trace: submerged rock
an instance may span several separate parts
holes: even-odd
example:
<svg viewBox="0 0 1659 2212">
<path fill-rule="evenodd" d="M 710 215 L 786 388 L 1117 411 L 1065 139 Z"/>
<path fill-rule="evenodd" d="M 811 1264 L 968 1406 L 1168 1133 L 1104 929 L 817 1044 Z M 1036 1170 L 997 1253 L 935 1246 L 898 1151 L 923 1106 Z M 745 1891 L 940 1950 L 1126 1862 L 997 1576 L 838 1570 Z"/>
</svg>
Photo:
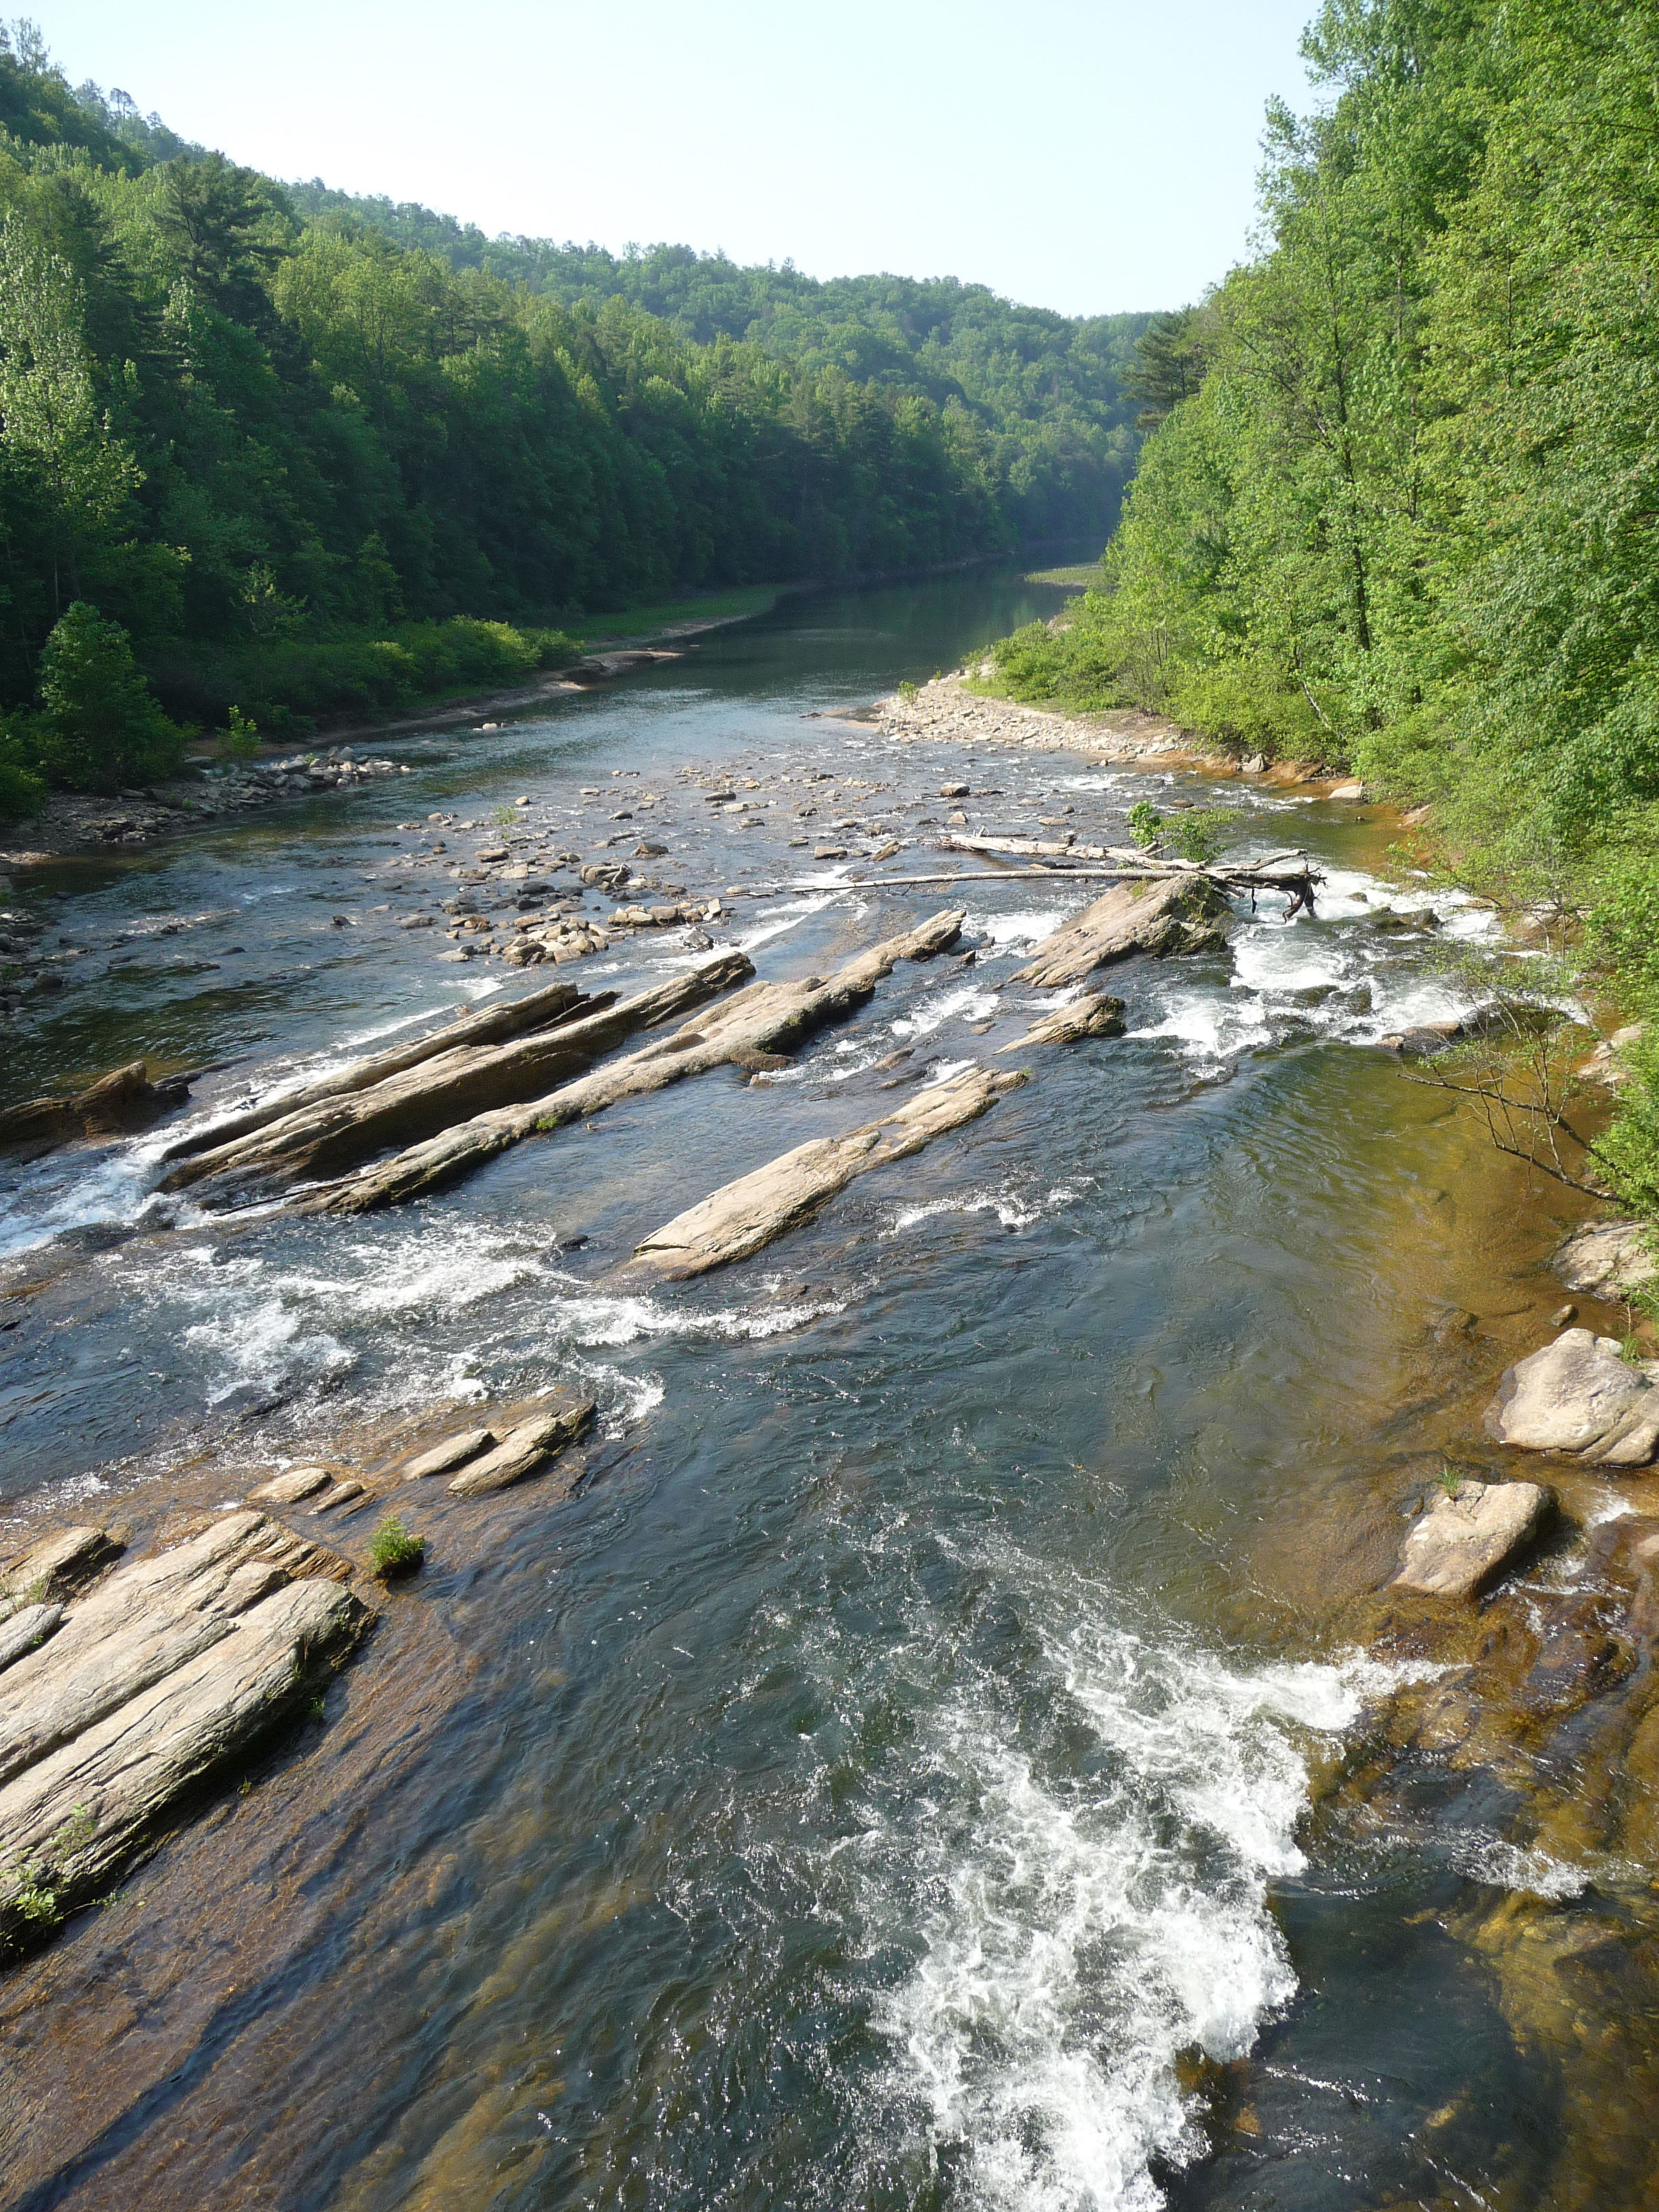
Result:
<svg viewBox="0 0 1659 2212">
<path fill-rule="evenodd" d="M 1610 1302 L 1616 1302 L 1659 1276 L 1659 1258 L 1652 1249 L 1648 1226 L 1638 1220 L 1589 1222 L 1572 1232 L 1556 1250 L 1549 1265 L 1565 1288 Z"/>
<path fill-rule="evenodd" d="M 1506 1371 L 1485 1419 L 1486 1431 L 1498 1442 L 1527 1449 L 1570 1454 L 1591 1463 L 1620 1467 L 1645 1466 L 1659 1444 L 1659 1395 L 1644 1373 L 1622 1359 L 1617 1340 L 1572 1327 Z"/>
<path fill-rule="evenodd" d="M 1535 1534 L 1553 1501 L 1548 1491 L 1527 1481 L 1488 1485 L 1469 1480 L 1455 1492 L 1437 1497 L 1413 1524 L 1401 1547 L 1400 1569 L 1393 1579 L 1393 1587 L 1452 1597 L 1469 1597 Z"/>
</svg>

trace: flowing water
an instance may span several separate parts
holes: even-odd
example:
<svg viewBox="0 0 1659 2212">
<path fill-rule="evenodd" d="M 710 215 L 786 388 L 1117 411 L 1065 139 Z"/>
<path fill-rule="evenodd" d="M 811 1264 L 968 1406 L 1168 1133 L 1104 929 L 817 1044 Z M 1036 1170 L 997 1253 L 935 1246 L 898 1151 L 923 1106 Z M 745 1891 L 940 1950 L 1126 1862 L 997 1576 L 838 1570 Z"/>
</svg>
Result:
<svg viewBox="0 0 1659 2212">
<path fill-rule="evenodd" d="M 809 1227 L 700 1285 L 639 1290 L 611 1279 L 639 1237 L 736 1173 L 888 1109 L 887 1055 L 926 1082 L 1022 1033 L 1037 994 L 1000 983 L 1086 890 L 988 876 L 965 896 L 974 963 L 901 966 L 860 1013 L 773 1076 L 711 1075 L 509 1153 L 454 1192 L 364 1221 L 204 1214 L 155 1194 L 155 1138 L 57 1154 L 14 1177 L 0 1229 L 16 1269 L 59 1269 L 0 1343 L 4 1492 L 13 1517 L 138 1510 L 185 1462 L 231 1500 L 270 1465 L 377 1413 L 580 1381 L 602 1408 L 585 1489 L 555 1503 L 528 1485 L 433 1535 L 432 1563 L 330 1696 L 329 1715 L 46 1956 L 11 2011 L 10 2203 L 315 2207 L 974 2208 L 1039 2212 L 1540 2203 L 1561 2094 L 1554 2060 L 1518 2039 L 1447 1917 L 1459 1899 L 1540 1881 L 1491 1826 L 1361 1836 L 1314 1800 L 1389 1678 L 1334 1629 L 1341 1600 L 1379 1578 L 1422 1475 L 1410 1421 L 1451 1389 L 1431 1332 L 1449 1302 L 1513 1332 L 1548 1303 L 1519 1176 L 1371 1041 L 1463 1003 L 1437 948 L 1488 928 L 1478 908 L 1381 881 L 1384 830 L 1337 805 L 1264 790 L 1238 797 L 1249 850 L 1306 844 L 1330 870 L 1316 918 L 1263 902 L 1224 957 L 1120 969 L 1128 1035 L 1032 1055 L 1035 1081 L 925 1156 L 858 1182 Z M 411 775 L 117 860 L 64 864 L 26 894 L 85 957 L 13 1048 L 3 1080 L 14 1097 L 134 1057 L 200 1068 L 198 1109 L 528 979 L 434 962 L 443 937 L 396 925 L 520 793 L 573 849 L 656 835 L 665 881 L 799 884 L 714 926 L 771 976 L 811 973 L 950 902 L 945 891 L 860 889 L 811 849 L 834 822 L 943 818 L 940 780 L 972 781 L 980 819 L 1019 825 L 1065 807 L 1085 837 L 1170 780 L 1042 753 L 882 747 L 870 729 L 831 718 L 1054 604 L 1010 575 L 789 601 L 648 673 L 483 733 L 398 742 Z M 588 988 L 661 975 L 697 957 L 673 934 L 621 945 L 573 971 Z M 759 827 L 713 813 L 681 765 L 756 779 Z M 928 833 L 879 874 L 938 866 Z"/>
</svg>

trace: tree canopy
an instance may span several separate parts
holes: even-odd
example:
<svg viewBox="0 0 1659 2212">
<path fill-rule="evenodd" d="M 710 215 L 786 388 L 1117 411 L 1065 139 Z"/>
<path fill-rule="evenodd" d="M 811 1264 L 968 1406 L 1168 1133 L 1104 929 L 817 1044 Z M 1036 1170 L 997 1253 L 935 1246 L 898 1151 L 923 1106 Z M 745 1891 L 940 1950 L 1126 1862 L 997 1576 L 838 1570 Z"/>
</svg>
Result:
<svg viewBox="0 0 1659 2212">
<path fill-rule="evenodd" d="M 1196 388 L 1177 388 L 1164 322 L 1149 332 L 1136 380 L 1158 415 L 1102 578 L 1063 635 L 1027 630 L 1000 649 L 1006 679 L 1029 695 L 1153 705 L 1227 744 L 1347 763 L 1398 795 L 1430 801 L 1459 867 L 1516 906 L 1559 917 L 1583 950 L 1607 959 L 1625 1003 L 1659 998 L 1659 13 L 1632 0 L 1326 0 L 1303 44 L 1322 104 L 1309 118 L 1271 112 L 1262 250 L 1203 304 Z M 1648 1163 L 1627 1186 L 1659 1206 L 1659 1109 Z"/>
</svg>

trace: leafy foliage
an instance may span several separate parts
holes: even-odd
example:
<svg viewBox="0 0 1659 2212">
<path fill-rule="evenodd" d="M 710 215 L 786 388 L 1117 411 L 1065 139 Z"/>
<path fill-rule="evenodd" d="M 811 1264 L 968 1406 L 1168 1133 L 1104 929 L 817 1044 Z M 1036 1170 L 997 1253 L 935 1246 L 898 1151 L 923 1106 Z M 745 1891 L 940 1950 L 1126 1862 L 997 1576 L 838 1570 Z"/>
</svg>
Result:
<svg viewBox="0 0 1659 2212">
<path fill-rule="evenodd" d="M 424 1562 L 425 1538 L 410 1532 L 398 1516 L 386 1518 L 376 1529 L 368 1547 L 371 1572 L 379 1579 L 388 1580 L 414 1572 Z"/>
<path fill-rule="evenodd" d="M 1346 763 L 1383 789 L 1434 806 L 1459 872 L 1574 941 L 1625 1004 L 1659 1015 L 1659 302 L 1652 276 L 1659 246 L 1659 14 L 1620 0 L 1324 0 L 1303 46 L 1327 103 L 1308 120 L 1270 112 L 1262 251 L 1205 301 L 1195 332 L 1164 318 L 1145 337 L 1136 382 L 1158 416 L 1098 591 L 1050 631 L 1018 633 L 995 650 L 998 682 L 1023 696 L 1157 708 L 1225 746 Z M 1659 1205 L 1659 1118 L 1650 1056 L 1606 1146 L 1626 1197 Z"/>
</svg>

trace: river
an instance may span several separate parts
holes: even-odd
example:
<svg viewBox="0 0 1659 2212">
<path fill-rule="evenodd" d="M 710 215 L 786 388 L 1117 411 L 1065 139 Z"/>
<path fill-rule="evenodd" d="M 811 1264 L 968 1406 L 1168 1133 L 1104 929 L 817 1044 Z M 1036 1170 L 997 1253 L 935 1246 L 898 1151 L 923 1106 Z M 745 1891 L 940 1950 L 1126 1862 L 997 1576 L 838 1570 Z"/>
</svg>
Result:
<svg viewBox="0 0 1659 2212">
<path fill-rule="evenodd" d="M 698 1284 L 641 1291 L 609 1279 L 640 1236 L 734 1174 L 880 1110 L 887 1055 L 927 1079 L 1020 1034 L 1035 996 L 994 987 L 1083 893 L 988 876 L 966 898 L 975 961 L 899 968 L 861 1013 L 771 1076 L 726 1071 L 515 1150 L 450 1194 L 365 1221 L 204 1214 L 155 1196 L 152 1139 L 55 1155 L 11 1176 L 0 1227 L 15 1271 L 64 1266 L 0 1345 L 9 1514 L 142 1515 L 185 1462 L 232 1498 L 311 1438 L 398 1407 L 580 1381 L 601 1406 L 584 1489 L 553 1504 L 526 1485 L 447 1536 L 434 1511 L 432 1558 L 307 1729 L 10 1984 L 9 2203 L 401 2208 L 981 2208 L 1032 2212 L 1539 2203 L 1559 2139 L 1559 2069 L 1516 2033 L 1452 1917 L 1458 1899 L 1505 1894 L 1508 1802 L 1378 1832 L 1318 1797 L 1388 1674 L 1344 1640 L 1342 1604 L 1380 1577 L 1424 1477 L 1419 1434 L 1538 1330 L 1549 1213 L 1439 1092 L 1408 1083 L 1375 1038 L 1463 1002 L 1442 949 L 1490 928 L 1474 906 L 1382 882 L 1387 828 L 1351 806 L 1255 789 L 1232 796 L 1250 850 L 1305 844 L 1329 871 L 1316 918 L 1247 914 L 1228 956 L 1120 969 L 1128 1035 L 1043 1054 L 1031 1085 L 917 1160 L 867 1178 L 770 1251 Z M 1066 808 L 1081 834 L 1115 824 L 1133 800 L 1209 787 L 1045 754 L 881 748 L 866 727 L 832 718 L 1054 605 L 1054 592 L 995 572 L 785 602 L 648 672 L 481 734 L 432 733 L 387 747 L 413 775 L 130 854 L 40 871 L 25 895 L 85 957 L 10 1049 L 8 1097 L 137 1057 L 202 1068 L 198 1105 L 231 1098 L 252 1070 L 310 1068 L 457 1001 L 525 986 L 493 963 L 439 966 L 440 932 L 399 930 L 440 814 L 451 860 L 521 794 L 586 852 L 660 823 L 664 872 L 699 890 L 776 877 L 807 884 L 717 927 L 769 976 L 810 973 L 949 902 L 945 892 L 856 890 L 811 849 L 832 819 L 942 820 L 941 780 L 971 782 L 989 821 Z M 584 986 L 659 975 L 696 955 L 643 936 L 575 970 Z M 777 805 L 742 831 L 677 770 L 747 776 Z M 799 824 L 815 771 L 857 793 Z M 1477 1316 L 1478 1352 L 1436 1337 L 1448 1308 Z M 893 869 L 933 865 L 927 829 Z"/>
</svg>

